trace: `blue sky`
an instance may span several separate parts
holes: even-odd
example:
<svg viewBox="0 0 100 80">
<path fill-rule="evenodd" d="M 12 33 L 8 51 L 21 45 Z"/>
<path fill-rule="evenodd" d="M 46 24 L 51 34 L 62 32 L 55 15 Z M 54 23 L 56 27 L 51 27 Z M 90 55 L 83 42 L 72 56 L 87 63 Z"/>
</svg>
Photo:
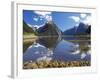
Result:
<svg viewBox="0 0 100 80">
<path fill-rule="evenodd" d="M 37 27 L 38 28 L 45 24 L 45 23 L 49 21 L 53 21 L 59 28 L 60 29 L 63 31 L 67 30 L 68 29 L 75 27 L 73 26 L 78 26 L 80 22 L 82 22 L 86 24 L 92 24 L 90 23 L 91 19 L 91 14 L 89 13 L 82 13 L 68 12 L 56 12 L 52 11 L 54 12 L 51 12 L 47 11 L 49 12 L 45 11 L 39 11 L 27 10 L 23 10 L 23 19 L 26 23 L 32 27 L 33 26 Z"/>
</svg>

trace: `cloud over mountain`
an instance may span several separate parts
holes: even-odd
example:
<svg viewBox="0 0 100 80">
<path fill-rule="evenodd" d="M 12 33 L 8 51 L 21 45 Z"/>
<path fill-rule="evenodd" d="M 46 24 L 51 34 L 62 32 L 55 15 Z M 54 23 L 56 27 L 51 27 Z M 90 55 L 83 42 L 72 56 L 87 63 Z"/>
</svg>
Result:
<svg viewBox="0 0 100 80">
<path fill-rule="evenodd" d="M 80 18 L 76 16 L 70 16 L 69 18 L 74 20 L 75 22 L 79 22 L 80 20 Z"/>
<path fill-rule="evenodd" d="M 91 25 L 91 16 L 87 16 L 86 19 L 85 19 L 80 22 L 83 22 L 85 24 Z"/>
<path fill-rule="evenodd" d="M 76 23 L 76 25 L 79 25 L 80 22 L 85 24 L 90 25 L 91 23 L 91 16 L 84 13 L 81 13 L 79 18 L 79 16 L 69 16 L 69 18 L 74 20 Z"/>
<path fill-rule="evenodd" d="M 85 18 L 87 15 L 85 13 L 81 13 L 80 16 L 81 18 Z"/>
<path fill-rule="evenodd" d="M 40 18 L 43 18 L 47 20 L 48 21 L 52 21 L 52 19 L 51 12 L 47 12 L 45 11 L 46 12 L 42 11 L 35 11 L 34 13 L 38 14 L 39 16 L 40 14 Z"/>
<path fill-rule="evenodd" d="M 40 18 L 33 17 L 33 20 L 37 22 L 39 19 Z"/>
</svg>

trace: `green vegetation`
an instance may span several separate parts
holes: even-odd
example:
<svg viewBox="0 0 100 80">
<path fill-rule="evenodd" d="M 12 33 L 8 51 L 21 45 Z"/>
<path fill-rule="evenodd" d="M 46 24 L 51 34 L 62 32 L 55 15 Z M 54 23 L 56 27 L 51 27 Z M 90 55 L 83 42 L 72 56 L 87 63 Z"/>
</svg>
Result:
<svg viewBox="0 0 100 80">
<path fill-rule="evenodd" d="M 23 21 L 23 33 L 24 35 L 28 34 L 26 35 L 32 34 L 37 35 L 37 33 L 38 35 L 37 30 L 34 30 L 25 23 L 25 21 Z"/>
<path fill-rule="evenodd" d="M 28 26 L 25 22 L 24 20 L 23 23 L 23 54 L 25 52 L 30 45 L 32 45 L 32 43 L 37 39 L 37 35 L 38 35 L 36 28 L 35 30 L 31 27 Z"/>
</svg>

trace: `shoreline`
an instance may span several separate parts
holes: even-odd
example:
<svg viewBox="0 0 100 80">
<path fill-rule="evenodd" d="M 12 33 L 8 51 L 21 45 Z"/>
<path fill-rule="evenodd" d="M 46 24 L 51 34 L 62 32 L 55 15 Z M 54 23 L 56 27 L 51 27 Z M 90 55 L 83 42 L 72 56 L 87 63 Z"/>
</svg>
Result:
<svg viewBox="0 0 100 80">
<path fill-rule="evenodd" d="M 84 60 L 80 61 L 60 61 L 52 60 L 50 61 L 38 61 L 34 62 L 32 61 L 28 61 L 23 63 L 23 69 L 34 69 L 47 68 L 61 68 L 74 67 L 78 67 L 91 66 L 91 62 L 89 61 L 82 61 Z"/>
</svg>

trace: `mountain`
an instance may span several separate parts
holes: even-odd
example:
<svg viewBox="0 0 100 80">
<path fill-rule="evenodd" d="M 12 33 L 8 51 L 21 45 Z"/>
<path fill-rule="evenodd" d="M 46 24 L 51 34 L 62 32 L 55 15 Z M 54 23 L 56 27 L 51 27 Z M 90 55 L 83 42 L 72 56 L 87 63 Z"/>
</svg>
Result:
<svg viewBox="0 0 100 80">
<path fill-rule="evenodd" d="M 88 30 L 89 25 L 83 24 L 85 23 L 80 23 L 76 31 L 76 34 L 86 34 L 87 28 Z"/>
<path fill-rule="evenodd" d="M 32 26 L 34 25 L 28 24 L 27 25 L 35 31 L 37 30 L 37 29 L 36 25 Z"/>
<path fill-rule="evenodd" d="M 23 33 L 32 33 L 37 34 L 37 32 L 33 30 L 34 29 L 28 26 L 30 25 L 26 25 L 28 24 L 24 21 L 23 22 Z"/>
<path fill-rule="evenodd" d="M 76 27 L 75 27 L 73 28 L 72 28 L 63 32 L 63 35 L 73 35 L 77 33 L 75 33 Z"/>
<path fill-rule="evenodd" d="M 26 21 L 23 21 L 23 32 L 32 33 L 35 31 L 24 22 Z"/>
<path fill-rule="evenodd" d="M 43 26 L 39 28 L 38 27 L 38 32 L 39 36 L 50 36 L 57 35 L 61 35 L 61 31 L 56 25 L 53 21 L 50 21 L 48 22 Z"/>
<path fill-rule="evenodd" d="M 91 28 L 90 30 L 91 26 L 89 25 L 87 25 L 83 23 L 80 23 L 79 26 L 76 27 L 75 25 L 75 27 L 70 29 L 63 32 L 63 35 L 79 35 L 90 34 L 90 32 Z"/>
<path fill-rule="evenodd" d="M 90 34 L 91 32 L 91 25 L 89 25 L 86 31 L 86 33 Z"/>
</svg>

